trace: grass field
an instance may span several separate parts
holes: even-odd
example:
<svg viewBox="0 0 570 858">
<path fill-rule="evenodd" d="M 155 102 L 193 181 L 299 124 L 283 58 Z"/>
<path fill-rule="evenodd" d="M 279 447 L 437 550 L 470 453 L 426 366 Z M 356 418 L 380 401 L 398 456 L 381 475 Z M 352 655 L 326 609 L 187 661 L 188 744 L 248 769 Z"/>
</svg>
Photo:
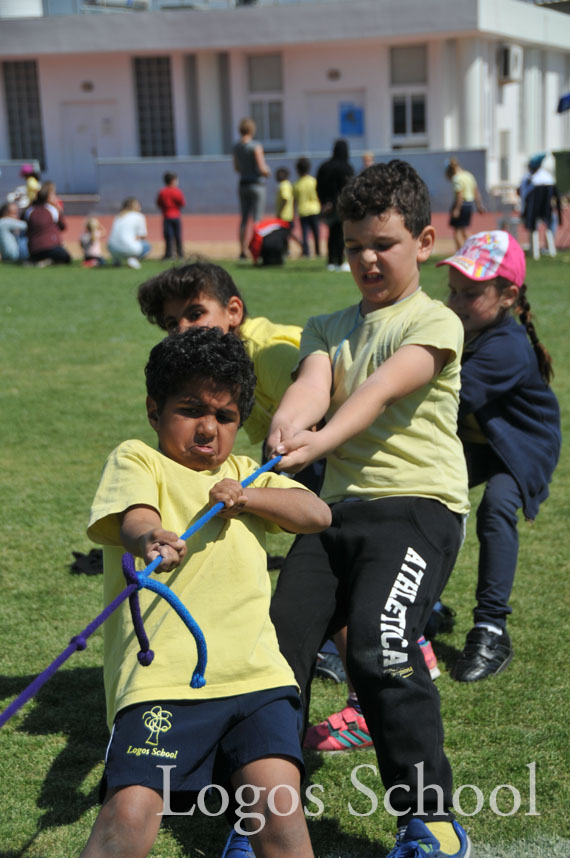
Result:
<svg viewBox="0 0 570 858">
<path fill-rule="evenodd" d="M 142 279 L 160 270 L 160 263 L 148 262 L 142 270 L 22 269 L 0 266 L 1 323 L 0 453 L 2 561 L 0 571 L 0 709 L 4 708 L 102 608 L 102 578 L 71 574 L 72 550 L 86 552 L 92 547 L 85 536 L 86 519 L 103 462 L 114 445 L 133 436 L 153 444 L 153 433 L 146 421 L 143 368 L 150 348 L 161 336 L 139 313 L 134 294 Z M 568 858 L 570 851 L 568 748 L 568 577 L 570 570 L 566 532 L 570 494 L 570 466 L 564 452 L 549 497 L 534 525 L 520 524 L 521 546 L 509 625 L 516 659 L 503 675 L 472 686 L 455 683 L 448 676 L 471 623 L 477 551 L 473 516 L 468 523 L 468 536 L 444 599 L 458 611 L 455 631 L 434 641 L 443 675 L 438 679 L 448 750 L 464 813 L 477 811 L 477 796 L 483 796 L 480 811 L 460 819 L 471 834 L 478 858 Z M 102 682 L 102 631 L 91 637 L 87 651 L 75 654 L 37 696 L 0 731 L 0 857 L 68 858 L 79 853 L 97 813 L 97 789 L 107 737 Z M 323 785 L 324 814 L 309 821 L 315 852 L 321 858 L 382 858 L 392 846 L 395 821 L 382 807 L 383 792 L 371 750 L 345 755 L 306 755 L 310 782 Z M 332 311 L 356 300 L 350 274 L 327 274 L 319 262 L 292 261 L 282 269 L 254 269 L 227 263 L 254 314 L 300 325 L 312 313 Z M 556 374 L 554 382 L 567 431 L 570 396 L 570 253 L 530 263 L 527 279 L 539 334 L 552 352 Z M 165 858 L 219 855 L 227 832 L 224 820 L 199 816 L 168 819 L 151 854 Z M 314 685 L 311 720 L 319 720 L 344 705 L 346 689 L 318 679 Z M 445 295 L 446 272 L 430 263 L 421 277 L 425 289 L 437 298 Z M 378 809 L 350 782 L 353 768 L 365 764 L 357 778 L 378 795 Z M 288 537 L 272 540 L 271 553 L 286 553 Z M 240 432 L 237 449 L 256 455 Z M 518 792 L 521 807 L 512 805 Z"/>
</svg>

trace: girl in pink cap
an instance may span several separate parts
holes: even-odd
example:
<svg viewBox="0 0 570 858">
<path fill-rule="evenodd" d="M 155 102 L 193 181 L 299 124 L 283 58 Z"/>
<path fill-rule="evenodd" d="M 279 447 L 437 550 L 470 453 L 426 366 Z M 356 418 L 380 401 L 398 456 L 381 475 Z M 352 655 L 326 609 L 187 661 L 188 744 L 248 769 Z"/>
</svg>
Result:
<svg viewBox="0 0 570 858">
<path fill-rule="evenodd" d="M 550 355 L 538 339 L 532 320 L 525 282 L 526 267 L 524 254 L 518 242 L 506 231 L 490 231 L 471 236 L 456 254 L 437 264 L 449 266 L 449 305 L 462 321 L 465 332 L 465 344 L 462 362 L 458 431 L 464 446 L 471 487 L 486 482 L 484 494 L 477 511 L 477 531 L 480 547 L 474 623 L 452 675 L 457 681 L 472 682 L 500 672 L 509 664 L 513 656 L 513 648 L 506 630 L 506 619 L 511 610 L 508 604 L 517 563 L 518 544 L 517 511 L 522 508 L 526 521 L 535 519 L 541 502 L 548 496 L 548 486 L 559 456 L 561 439 L 559 405 L 549 385 L 553 373 Z"/>
</svg>

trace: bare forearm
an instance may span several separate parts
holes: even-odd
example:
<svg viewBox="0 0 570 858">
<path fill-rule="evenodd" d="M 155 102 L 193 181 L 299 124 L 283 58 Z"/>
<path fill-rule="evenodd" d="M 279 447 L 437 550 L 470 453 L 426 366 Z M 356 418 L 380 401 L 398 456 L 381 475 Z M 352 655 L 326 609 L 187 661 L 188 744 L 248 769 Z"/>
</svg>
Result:
<svg viewBox="0 0 570 858">
<path fill-rule="evenodd" d="M 320 386 L 298 379 L 286 391 L 272 420 L 269 435 L 282 424 L 291 425 L 298 429 L 308 428 L 316 424 L 323 418 L 327 411 L 330 403 L 330 394 Z"/>
<path fill-rule="evenodd" d="M 157 511 L 150 508 L 142 507 L 128 509 L 124 515 L 121 522 L 120 533 L 121 543 L 126 550 L 136 556 L 144 557 L 144 540 L 141 538 L 154 529 L 162 527 L 161 519 Z"/>
<path fill-rule="evenodd" d="M 162 572 L 169 571 L 182 561 L 186 553 L 186 544 L 178 535 L 163 528 L 160 516 L 155 509 L 141 505 L 127 509 L 121 517 L 120 534 L 121 542 L 127 551 L 143 559 L 147 564 L 152 562 L 159 554 L 162 559 L 157 571 Z"/>
<path fill-rule="evenodd" d="M 351 438 L 366 430 L 385 409 L 389 403 L 386 390 L 371 376 L 367 381 L 362 384 L 336 412 L 323 428 L 319 432 L 320 442 L 323 446 L 323 454 L 335 449 Z"/>
<path fill-rule="evenodd" d="M 268 488 L 247 488 L 244 493 L 248 499 L 244 510 L 275 523 L 285 530 L 294 533 L 312 533 L 321 531 L 330 525 L 331 516 L 329 507 L 315 495 L 306 490 L 293 488 L 288 489 Z"/>
</svg>

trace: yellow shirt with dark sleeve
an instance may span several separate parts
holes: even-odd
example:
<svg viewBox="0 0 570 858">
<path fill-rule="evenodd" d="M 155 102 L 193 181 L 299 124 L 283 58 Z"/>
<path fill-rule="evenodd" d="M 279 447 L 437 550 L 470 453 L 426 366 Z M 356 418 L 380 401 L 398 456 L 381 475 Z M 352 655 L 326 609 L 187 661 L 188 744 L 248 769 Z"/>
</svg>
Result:
<svg viewBox="0 0 570 858">
<path fill-rule="evenodd" d="M 127 599 L 104 624 L 104 674 L 109 727 L 120 709 L 132 704 L 156 700 L 199 700 L 222 697 L 295 684 L 293 673 L 279 650 L 275 631 L 269 616 L 271 588 L 266 559 L 265 532 L 279 532 L 280 527 L 257 516 L 245 513 L 228 521 L 216 515 L 188 540 L 187 556 L 181 565 L 171 572 L 151 575 L 171 588 L 193 616 L 205 635 L 208 653 L 205 687 L 194 690 L 189 684 L 198 657 L 194 638 L 177 614 L 164 599 L 144 588 L 138 591 L 145 628 L 156 657 L 147 668 L 140 665 L 137 658 L 139 647 L 133 628 Z M 248 457 L 231 455 L 217 470 L 196 472 L 185 467 L 136 439 L 120 444 L 108 458 L 92 506 L 87 534 L 93 541 L 103 545 L 105 602 L 106 606 L 127 586 L 121 569 L 120 514 L 130 506 L 144 504 L 158 511 L 164 528 L 180 535 L 209 509 L 209 490 L 224 477 L 241 481 L 258 467 Z M 255 487 L 304 488 L 283 476 L 268 471 L 255 480 Z M 142 570 L 146 563 L 137 557 L 136 568 Z"/>
<path fill-rule="evenodd" d="M 321 205 L 316 190 L 316 178 L 310 175 L 306 175 L 298 179 L 293 186 L 293 193 L 298 215 L 302 217 L 319 214 L 321 210 Z"/>
<path fill-rule="evenodd" d="M 285 221 L 292 222 L 294 218 L 293 187 L 290 181 L 287 178 L 279 183 L 276 195 L 275 210 L 276 216 Z"/>
<path fill-rule="evenodd" d="M 271 420 L 286 390 L 292 381 L 291 373 L 298 361 L 302 329 L 298 326 L 275 324 L 263 317 L 246 318 L 240 327 L 239 334 L 248 355 L 253 362 L 256 376 L 255 401 L 253 411 L 244 424 L 244 428 L 251 442 L 258 443 L 266 438 Z"/>
<path fill-rule="evenodd" d="M 416 496 L 438 499 L 456 513 L 465 513 L 469 510 L 466 467 L 461 443 L 457 435 L 457 418 L 460 384 L 460 359 L 463 343 L 463 328 L 457 316 L 440 302 L 431 299 L 419 288 L 406 299 L 361 317 L 358 304 L 335 313 L 309 319 L 302 336 L 300 360 L 311 354 L 327 354 L 333 364 L 333 391 L 330 408 L 327 415 L 329 419 L 357 388 L 400 347 L 410 344 L 427 346 L 450 351 L 450 357 L 440 374 L 423 387 L 391 404 L 365 431 L 350 439 L 327 455 L 326 473 L 321 497 L 329 503 L 353 497 L 372 499 L 390 496 Z"/>
</svg>

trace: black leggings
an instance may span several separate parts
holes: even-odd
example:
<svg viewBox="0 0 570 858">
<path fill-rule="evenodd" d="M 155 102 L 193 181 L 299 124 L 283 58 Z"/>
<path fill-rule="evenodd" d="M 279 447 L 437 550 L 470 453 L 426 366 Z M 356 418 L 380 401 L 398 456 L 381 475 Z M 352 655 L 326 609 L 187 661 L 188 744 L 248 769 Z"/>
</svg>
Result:
<svg viewBox="0 0 570 858">
<path fill-rule="evenodd" d="M 57 245 L 51 248 L 46 249 L 30 255 L 31 262 L 37 262 L 50 259 L 57 264 L 70 264 L 72 260 L 70 255 L 66 249 L 61 245 Z"/>
<path fill-rule="evenodd" d="M 328 244 L 328 264 L 339 266 L 342 266 L 344 255 L 344 242 L 342 222 L 336 221 L 329 225 Z"/>
<path fill-rule="evenodd" d="M 423 763 L 424 783 L 441 786 L 442 801 L 434 789 L 425 789 L 424 800 L 425 819 L 445 816 L 452 803 L 452 773 L 443 749 L 443 734 L 438 695 L 417 642 L 431 612 L 451 573 L 461 542 L 461 518 L 436 500 L 413 497 L 393 497 L 369 501 L 342 502 L 332 506 L 333 525 L 322 533 L 298 536 L 280 574 L 270 610 L 282 652 L 289 662 L 300 685 L 307 715 L 310 698 L 310 685 L 317 653 L 324 640 L 347 624 L 348 628 L 347 653 L 348 669 L 376 749 L 380 773 L 386 789 L 402 784 L 389 795 L 392 808 L 402 813 L 398 824 L 404 824 L 418 811 L 417 764 Z"/>
</svg>

